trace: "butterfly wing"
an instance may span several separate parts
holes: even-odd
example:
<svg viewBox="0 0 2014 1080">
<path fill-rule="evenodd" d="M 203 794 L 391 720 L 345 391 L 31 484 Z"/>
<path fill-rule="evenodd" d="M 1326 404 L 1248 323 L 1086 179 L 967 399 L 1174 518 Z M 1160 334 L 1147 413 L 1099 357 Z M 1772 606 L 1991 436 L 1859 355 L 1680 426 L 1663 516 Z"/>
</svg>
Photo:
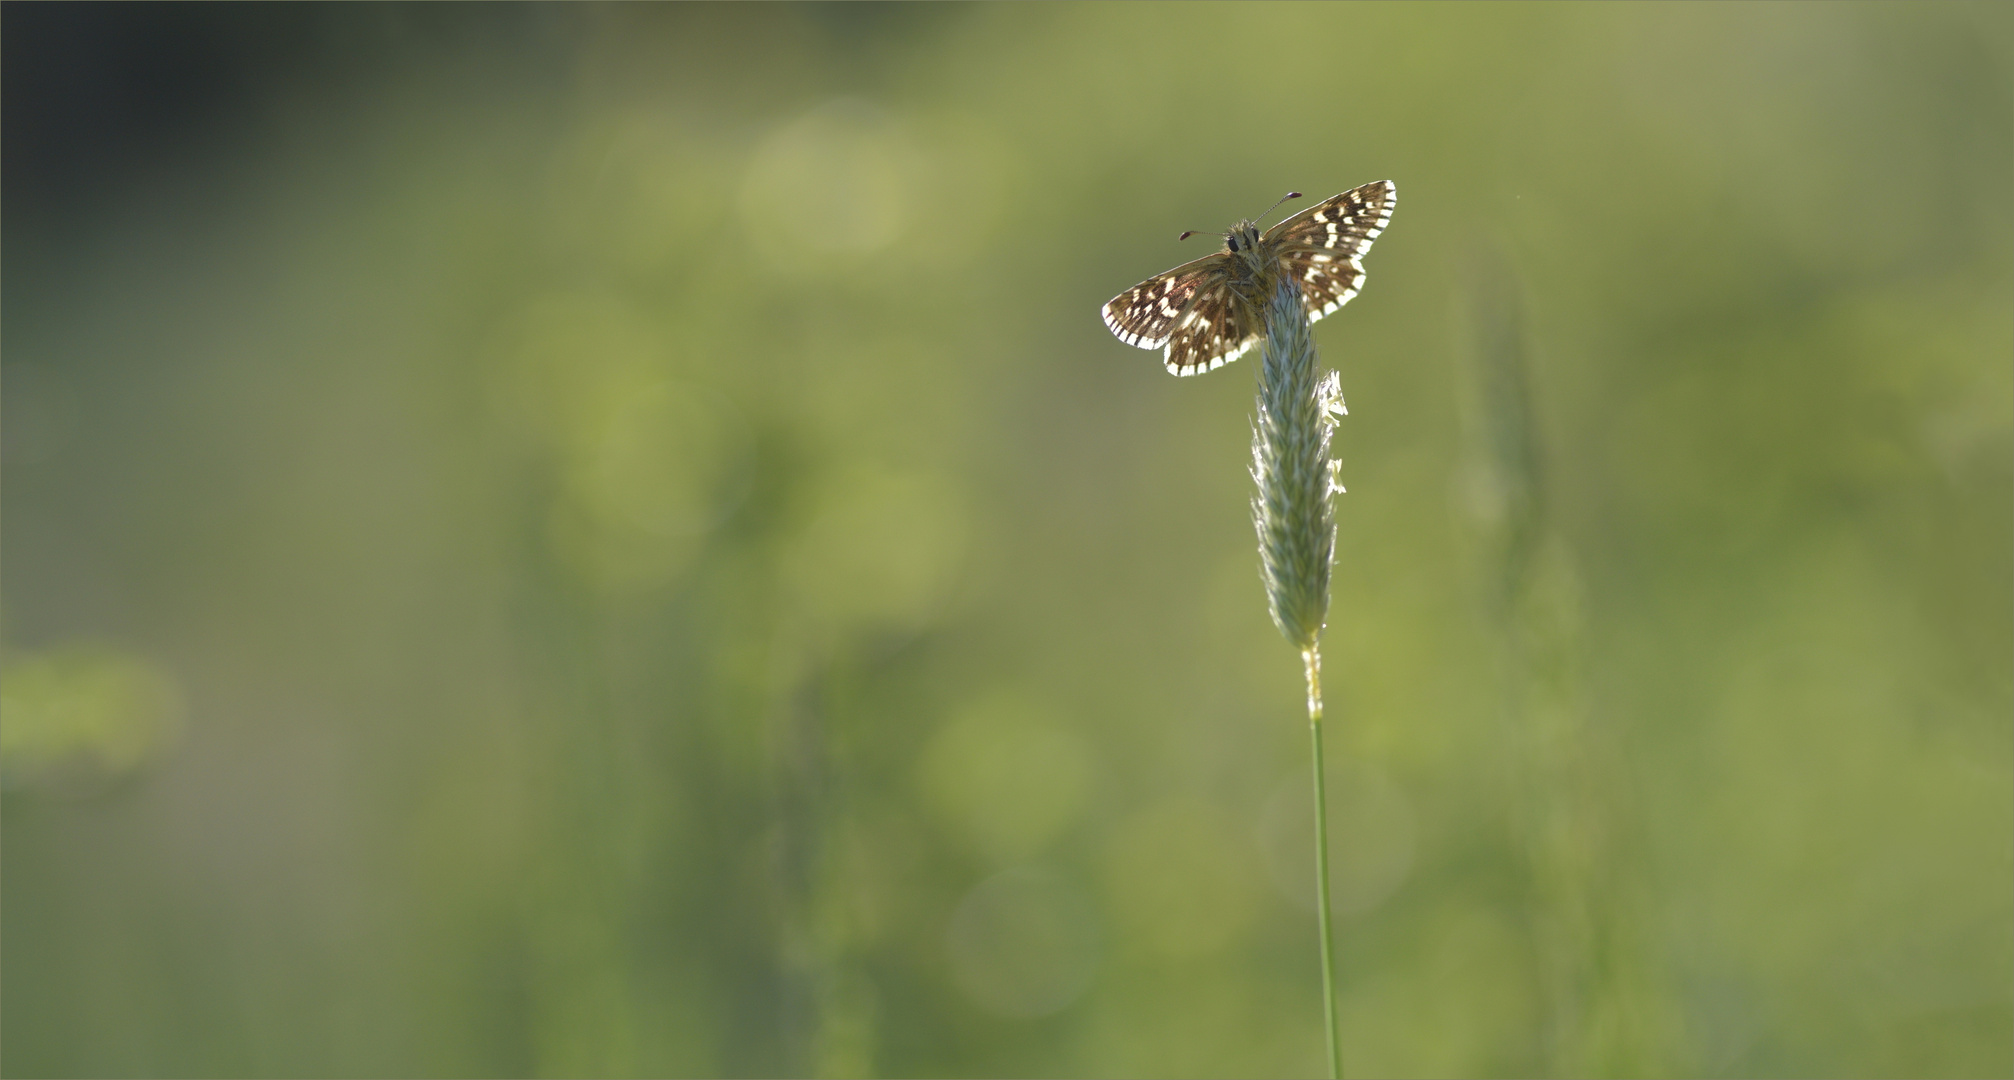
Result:
<svg viewBox="0 0 2014 1080">
<path fill-rule="evenodd" d="M 1104 322 L 1121 341 L 1146 349 L 1164 349 L 1164 365 L 1175 375 L 1190 375 L 1212 370 L 1236 359 L 1256 342 L 1244 320 L 1230 284 L 1233 257 L 1221 252 L 1178 266 L 1114 297 L 1103 309 Z"/>
<path fill-rule="evenodd" d="M 1127 344 L 1146 349 L 1162 349 L 1199 292 L 1214 283 L 1220 283 L 1227 273 L 1228 261 L 1224 253 L 1217 253 L 1182 265 L 1144 281 L 1109 301 L 1101 310 L 1105 323 L 1118 338 Z"/>
<path fill-rule="evenodd" d="M 1287 248 L 1299 248 L 1327 251 L 1342 257 L 1360 257 L 1388 224 L 1395 201 L 1395 185 L 1390 181 L 1377 181 L 1346 191 L 1282 221 L 1271 228 L 1264 237 L 1265 242 Z"/>
<path fill-rule="evenodd" d="M 1277 247 L 1282 268 L 1300 283 L 1311 322 L 1334 312 L 1356 295 L 1366 274 L 1359 260 L 1388 224 L 1395 204 L 1395 185 L 1390 181 L 1377 181 L 1344 192 L 1275 225 L 1266 235 L 1264 241 Z"/>
<path fill-rule="evenodd" d="M 1164 355 L 1164 364 L 1171 373 L 1180 376 L 1194 375 L 1214 370 L 1239 358 L 1260 340 L 1246 321 L 1245 309 L 1226 276 L 1201 287 L 1190 300 L 1189 309 L 1171 331 Z"/>
</svg>

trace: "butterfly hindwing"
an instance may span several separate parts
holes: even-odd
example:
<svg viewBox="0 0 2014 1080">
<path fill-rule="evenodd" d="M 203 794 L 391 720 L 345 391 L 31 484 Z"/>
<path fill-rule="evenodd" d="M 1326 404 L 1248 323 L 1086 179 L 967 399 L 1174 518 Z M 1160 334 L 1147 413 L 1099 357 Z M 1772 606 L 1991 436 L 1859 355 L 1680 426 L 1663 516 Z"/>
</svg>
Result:
<svg viewBox="0 0 2014 1080">
<path fill-rule="evenodd" d="M 1293 276 L 1301 288 L 1303 300 L 1310 322 L 1316 321 L 1336 311 L 1356 295 L 1365 277 L 1365 271 L 1358 260 L 1318 260 L 1303 252 L 1289 252 L 1281 257 L 1283 272 Z"/>
<path fill-rule="evenodd" d="M 1236 359 L 1253 345 L 1256 339 L 1244 324 L 1241 307 L 1227 280 L 1219 280 L 1198 291 L 1191 301 L 1189 310 L 1171 332 L 1166 345 L 1164 364 L 1172 374 L 1193 375 L 1216 369 Z"/>
</svg>

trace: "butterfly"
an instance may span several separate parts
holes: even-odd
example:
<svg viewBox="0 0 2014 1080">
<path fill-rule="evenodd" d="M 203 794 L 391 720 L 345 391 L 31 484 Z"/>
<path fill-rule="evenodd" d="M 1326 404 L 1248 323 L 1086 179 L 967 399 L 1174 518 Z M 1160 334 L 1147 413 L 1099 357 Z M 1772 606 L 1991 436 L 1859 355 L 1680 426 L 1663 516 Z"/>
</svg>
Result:
<svg viewBox="0 0 2014 1080">
<path fill-rule="evenodd" d="M 1358 293 L 1366 274 L 1359 260 L 1388 224 L 1396 198 L 1392 181 L 1378 181 L 1351 189 L 1284 220 L 1261 235 L 1255 221 L 1241 221 L 1225 235 L 1224 249 L 1157 275 L 1112 298 L 1102 309 L 1104 322 L 1123 343 L 1146 349 L 1164 349 L 1164 364 L 1173 375 L 1192 375 L 1216 369 L 1237 359 L 1262 339 L 1262 310 L 1283 274 L 1299 285 L 1310 322 L 1336 311 Z"/>
</svg>

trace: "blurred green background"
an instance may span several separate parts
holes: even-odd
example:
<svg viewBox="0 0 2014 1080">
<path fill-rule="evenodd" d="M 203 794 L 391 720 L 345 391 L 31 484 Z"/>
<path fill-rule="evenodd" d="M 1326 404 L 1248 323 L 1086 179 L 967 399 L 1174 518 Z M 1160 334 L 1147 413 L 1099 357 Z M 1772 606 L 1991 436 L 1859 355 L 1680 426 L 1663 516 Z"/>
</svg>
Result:
<svg viewBox="0 0 2014 1080">
<path fill-rule="evenodd" d="M 4 1072 L 16 1076 L 753 1075 L 1290 1076 L 1323 1069 L 1299 659 L 1267 621 L 1247 510 L 1251 363 L 1179 381 L 1101 326 L 1099 305 L 1292 187 L 1316 197 L 1390 177 L 1400 196 L 1361 297 L 1318 329 L 1349 400 L 1327 665 L 1344 1056 L 1353 1075 L 2007 1076 L 2014 1064 L 2014 22 L 2006 6 L 653 6 L 4 8 Z"/>
</svg>

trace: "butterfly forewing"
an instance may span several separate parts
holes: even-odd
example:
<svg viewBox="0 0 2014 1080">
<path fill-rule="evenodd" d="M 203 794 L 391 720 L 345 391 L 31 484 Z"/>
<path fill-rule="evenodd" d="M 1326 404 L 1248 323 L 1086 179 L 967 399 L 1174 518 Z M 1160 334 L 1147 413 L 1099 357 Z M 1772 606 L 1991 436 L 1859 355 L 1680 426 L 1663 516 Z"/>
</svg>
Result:
<svg viewBox="0 0 2014 1080">
<path fill-rule="evenodd" d="M 1339 261 L 1360 257 L 1388 224 L 1395 201 L 1395 187 L 1391 181 L 1378 181 L 1344 192 L 1279 223 L 1266 233 L 1265 242 L 1278 245 L 1285 251 L 1304 248 L 1311 249 L 1310 254 L 1327 254 Z"/>
<path fill-rule="evenodd" d="M 1162 348 L 1200 289 L 1213 280 L 1222 278 L 1227 262 L 1222 253 L 1193 261 L 1151 278 L 1113 298 L 1103 308 L 1104 321 L 1116 336 L 1127 344 L 1149 349 Z"/>
</svg>

